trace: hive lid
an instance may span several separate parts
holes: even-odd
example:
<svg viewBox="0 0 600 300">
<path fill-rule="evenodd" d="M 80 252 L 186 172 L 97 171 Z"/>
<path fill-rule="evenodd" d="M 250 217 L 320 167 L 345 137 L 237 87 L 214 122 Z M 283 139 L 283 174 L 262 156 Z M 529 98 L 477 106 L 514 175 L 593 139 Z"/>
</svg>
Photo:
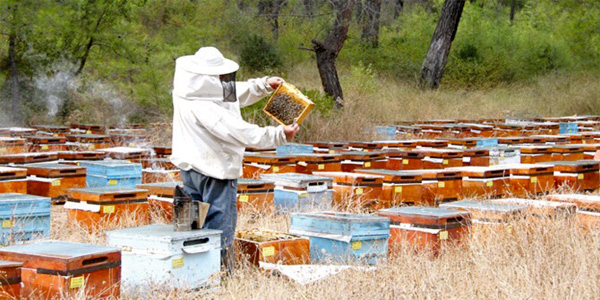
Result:
<svg viewBox="0 0 600 300">
<path fill-rule="evenodd" d="M 18 262 L 10 261 L 0 260 L 0 270 L 5 268 L 18 267 L 22 267 L 23 265 L 23 263 L 22 262 Z M 5 273 L 4 275 L 6 275 Z"/>
<path fill-rule="evenodd" d="M 146 191 L 148 190 L 129 187 L 111 186 L 106 186 L 102 187 L 96 187 L 78 188 L 70 189 L 69 191 L 84 193 L 89 194 L 97 194 L 118 193 L 127 193 L 144 192 L 148 192 Z"/>
<path fill-rule="evenodd" d="M 255 185 L 272 184 L 273 182 L 273 180 L 263 180 L 255 179 L 239 178 L 238 181 L 238 186 L 243 185 Z M 284 174 L 286 173 L 281 173 Z"/>
<path fill-rule="evenodd" d="M 393 215 L 414 216 L 432 218 L 432 217 L 439 218 L 450 218 L 458 216 L 463 216 L 469 213 L 464 211 L 454 209 L 444 208 L 426 207 L 411 206 L 407 207 L 398 207 L 379 210 L 379 212 L 388 215 Z"/>
<path fill-rule="evenodd" d="M 173 225 L 153 224 L 144 226 L 128 228 L 110 231 L 106 231 L 106 235 L 110 238 L 125 238 L 129 240 L 127 245 L 137 249 L 143 249 L 147 248 L 148 244 L 139 244 L 133 243 L 130 241 L 150 241 L 171 244 L 177 241 L 184 241 L 213 236 L 219 236 L 223 232 L 220 230 L 206 229 L 186 231 L 174 231 Z M 112 244 L 116 246 L 121 246 L 115 244 L 114 239 Z"/>
<path fill-rule="evenodd" d="M 116 248 L 105 246 L 52 240 L 41 241 L 30 244 L 22 245 L 18 245 L 0 248 L 0 253 L 6 253 L 10 252 L 38 256 L 40 260 L 66 260 L 78 257 L 82 257 L 91 256 L 107 252 L 115 252 L 120 250 Z"/>
<path fill-rule="evenodd" d="M 494 203 L 490 202 L 483 202 L 468 200 L 461 200 L 459 201 L 440 204 L 440 207 L 447 208 L 451 208 L 467 210 L 473 210 L 485 212 L 493 212 L 508 213 L 522 211 L 523 207 L 511 205 L 499 204 Z"/>
<path fill-rule="evenodd" d="M 0 193 L 0 201 L 26 201 L 41 200 L 45 200 L 49 202 L 50 198 L 26 194 L 16 193 Z"/>
<path fill-rule="evenodd" d="M 298 173 L 268 173 L 266 174 L 260 174 L 261 178 L 267 180 L 274 182 L 277 184 L 283 184 L 288 183 L 301 184 L 315 182 L 321 182 L 325 181 L 327 182 L 331 182 L 334 180 L 330 177 Z"/>
</svg>

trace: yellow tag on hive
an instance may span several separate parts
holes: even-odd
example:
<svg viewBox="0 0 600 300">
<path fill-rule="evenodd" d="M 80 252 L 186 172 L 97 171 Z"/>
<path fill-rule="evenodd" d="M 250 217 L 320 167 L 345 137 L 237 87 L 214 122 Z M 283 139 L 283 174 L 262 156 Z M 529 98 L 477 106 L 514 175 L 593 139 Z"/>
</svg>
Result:
<svg viewBox="0 0 600 300">
<path fill-rule="evenodd" d="M 371 162 L 365 162 L 364 165 L 364 167 L 371 167 Z"/>
<path fill-rule="evenodd" d="M 2 147 L 1 149 L 0 147 L 0 153 L 7 153 L 8 152 L 6 148 Z"/>
<path fill-rule="evenodd" d="M 116 185 L 118 182 L 118 180 L 114 179 L 112 179 L 108 181 L 108 185 Z"/>
<path fill-rule="evenodd" d="M 532 182 L 530 183 L 536 183 L 537 181 L 537 177 L 531 177 L 530 181 Z"/>
<path fill-rule="evenodd" d="M 329 150 L 329 154 L 333 154 L 336 152 L 333 150 Z"/>
<path fill-rule="evenodd" d="M 446 165 L 450 162 L 448 160 L 443 160 L 443 165 Z"/>
<path fill-rule="evenodd" d="M 364 149 L 361 151 L 365 152 L 369 152 L 369 150 L 368 149 Z"/>
<path fill-rule="evenodd" d="M 403 165 L 408 165 L 409 164 L 409 160 L 407 159 L 403 159 L 402 162 Z"/>
<path fill-rule="evenodd" d="M 12 219 L 4 219 L 6 220 L 2 220 L 2 228 L 10 228 L 14 227 L 14 223 Z"/>
<path fill-rule="evenodd" d="M 512 233 L 512 227 L 511 225 L 507 225 L 505 228 L 506 232 L 508 233 Z"/>
<path fill-rule="evenodd" d="M 76 277 L 72 277 L 70 280 L 70 288 L 79 288 L 83 286 L 84 282 L 84 276 L 80 276 Z"/>
<path fill-rule="evenodd" d="M 448 231 L 441 231 L 439 234 L 439 236 L 440 240 L 444 240 L 448 239 Z"/>
<path fill-rule="evenodd" d="M 308 197 L 308 193 L 304 192 L 299 194 L 299 198 L 307 198 Z"/>
<path fill-rule="evenodd" d="M 91 134 L 92 133 L 91 130 L 87 130 L 86 133 L 87 134 Z"/>
<path fill-rule="evenodd" d="M 394 192 L 397 193 L 401 193 L 402 191 L 402 187 L 400 186 L 398 186 L 394 188 Z"/>
<path fill-rule="evenodd" d="M 54 133 L 53 135 L 54 137 L 58 137 L 59 136 L 58 133 Z"/>
<path fill-rule="evenodd" d="M 174 258 L 172 261 L 172 268 L 180 268 L 184 266 L 184 257 L 177 257 L 179 258 Z"/>
<path fill-rule="evenodd" d="M 325 169 L 325 165 L 323 164 L 319 164 L 318 166 L 318 170 L 324 170 Z"/>
<path fill-rule="evenodd" d="M 273 172 L 279 172 L 280 168 L 277 166 L 273 166 L 272 168 Z"/>
<path fill-rule="evenodd" d="M 103 206 L 103 213 L 106 214 L 110 214 L 115 212 L 115 206 L 113 205 L 109 205 L 111 206 Z"/>
<path fill-rule="evenodd" d="M 49 148 L 49 146 L 47 145 L 42 145 L 41 148 L 43 150 L 48 150 Z"/>
<path fill-rule="evenodd" d="M 275 253 L 275 247 L 271 246 L 270 247 L 266 247 L 262 248 L 262 253 L 264 257 L 273 256 Z"/>
<path fill-rule="evenodd" d="M 358 188 L 356 189 L 355 190 L 355 194 L 358 195 L 363 194 L 363 190 L 362 188 Z"/>
<path fill-rule="evenodd" d="M 247 195 L 239 195 L 238 200 L 240 202 L 248 202 L 249 198 L 249 196 Z"/>
<path fill-rule="evenodd" d="M 578 174 L 578 177 L 576 177 L 580 180 L 583 180 L 584 178 L 584 174 Z"/>
<path fill-rule="evenodd" d="M 445 182 L 438 182 L 438 188 L 444 188 L 445 186 Z"/>
<path fill-rule="evenodd" d="M 96 148 L 94 144 L 90 144 L 92 145 L 89 145 L 88 149 L 90 150 L 94 150 Z"/>
<path fill-rule="evenodd" d="M 493 181 L 487 181 L 486 184 L 486 186 L 491 187 L 493 186 Z"/>
<path fill-rule="evenodd" d="M 51 185 L 54 186 L 59 186 L 61 185 L 61 181 L 59 180 L 56 180 L 52 181 Z"/>
<path fill-rule="evenodd" d="M 354 241 L 351 246 L 352 250 L 360 250 L 362 247 L 362 241 Z"/>
<path fill-rule="evenodd" d="M 129 147 L 135 147 L 135 145 L 132 141 L 132 143 L 129 143 Z"/>
</svg>

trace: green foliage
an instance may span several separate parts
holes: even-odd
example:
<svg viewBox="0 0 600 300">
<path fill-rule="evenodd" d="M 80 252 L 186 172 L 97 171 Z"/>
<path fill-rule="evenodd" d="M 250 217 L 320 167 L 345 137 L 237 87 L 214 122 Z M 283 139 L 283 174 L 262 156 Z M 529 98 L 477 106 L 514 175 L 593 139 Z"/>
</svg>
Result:
<svg viewBox="0 0 600 300">
<path fill-rule="evenodd" d="M 250 69 L 250 71 L 263 71 L 269 69 L 276 69 L 280 67 L 282 63 L 279 55 L 274 46 L 266 41 L 263 36 L 256 35 L 252 35 L 245 39 L 242 46 L 240 58 L 241 60 L 241 65 Z"/>
</svg>

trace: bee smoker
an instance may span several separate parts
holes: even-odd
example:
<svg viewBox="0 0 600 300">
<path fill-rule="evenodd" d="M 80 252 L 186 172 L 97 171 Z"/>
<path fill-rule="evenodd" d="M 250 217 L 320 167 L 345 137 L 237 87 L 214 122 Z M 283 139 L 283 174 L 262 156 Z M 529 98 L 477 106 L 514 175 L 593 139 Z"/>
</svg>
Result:
<svg viewBox="0 0 600 300">
<path fill-rule="evenodd" d="M 173 218 L 174 231 L 187 231 L 201 229 L 202 220 L 201 211 L 201 202 L 197 200 L 193 200 L 190 195 L 185 192 L 180 186 L 176 186 L 174 195 L 173 208 L 174 209 Z"/>
</svg>

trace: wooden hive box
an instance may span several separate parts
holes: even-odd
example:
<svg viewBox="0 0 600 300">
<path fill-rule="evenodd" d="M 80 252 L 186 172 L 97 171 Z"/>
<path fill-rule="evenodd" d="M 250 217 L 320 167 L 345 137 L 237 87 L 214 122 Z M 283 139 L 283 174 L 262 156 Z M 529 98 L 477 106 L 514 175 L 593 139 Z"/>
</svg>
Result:
<svg viewBox="0 0 600 300">
<path fill-rule="evenodd" d="M 181 181 L 181 174 L 179 169 L 175 169 L 165 170 L 145 168 L 146 169 L 142 169 L 142 183 L 166 182 L 173 181 Z"/>
<path fill-rule="evenodd" d="M 503 199 L 497 199 L 491 200 L 492 203 L 509 205 L 514 206 L 520 206 L 525 208 L 525 212 L 530 219 L 535 221 L 540 218 L 567 219 L 575 218 L 577 207 L 574 203 L 572 203 L 553 201 L 513 198 L 505 198 Z"/>
<path fill-rule="evenodd" d="M 448 170 L 454 170 L 462 172 L 462 193 L 464 198 L 472 197 L 495 198 L 502 197 L 509 191 L 510 183 L 510 171 L 501 167 L 458 167 L 454 168 L 448 168 Z"/>
<path fill-rule="evenodd" d="M 103 135 L 106 131 L 106 127 L 102 125 L 98 124 L 92 124 L 74 123 L 70 123 L 70 128 L 74 129 L 78 129 L 88 134 Z"/>
<path fill-rule="evenodd" d="M 60 151 L 57 155 L 59 159 L 67 161 L 88 160 L 102 160 L 106 157 L 106 153 L 101 152 L 97 151 Z"/>
<path fill-rule="evenodd" d="M 600 143 L 588 143 L 583 145 L 584 149 L 584 159 L 588 160 L 593 159 L 596 157 L 596 154 L 599 149 L 600 151 Z"/>
<path fill-rule="evenodd" d="M 152 218 L 157 218 L 157 220 L 152 221 L 171 221 L 173 213 L 173 205 L 175 190 L 175 186 L 183 186 L 182 181 L 175 182 L 171 181 L 169 182 L 146 183 L 136 185 L 136 188 L 148 191 L 148 203 Z"/>
<path fill-rule="evenodd" d="M 553 145 L 550 150 L 551 156 L 551 160 L 556 161 L 575 161 L 584 159 L 584 150 L 583 145 Z"/>
<path fill-rule="evenodd" d="M 348 148 L 348 144 L 345 142 L 309 142 L 306 144 L 310 144 L 313 145 L 313 151 L 316 153 L 326 153 L 333 154 L 337 152 L 344 151 L 349 151 Z"/>
<path fill-rule="evenodd" d="M 4 300 L 15 299 L 21 299 L 21 270 L 20 270 L 24 263 L 18 262 L 0 260 L 0 299 Z"/>
<path fill-rule="evenodd" d="M 423 195 L 421 204 L 427 206 L 433 206 L 445 202 L 458 200 L 462 198 L 462 174 L 460 171 L 456 171 L 443 169 L 425 169 L 421 170 L 413 170 L 423 175 Z"/>
<path fill-rule="evenodd" d="M 237 192 L 237 209 L 239 213 L 267 214 L 273 212 L 275 208 L 274 195 L 275 184 L 271 181 L 254 179 L 242 179 L 238 179 Z"/>
<path fill-rule="evenodd" d="M 356 169 L 355 172 L 383 176 L 383 183 L 381 199 L 372 209 L 381 209 L 401 205 L 416 205 L 421 204 L 421 201 L 423 192 L 422 175 L 418 173 L 414 173 L 409 171 L 399 171 L 380 169 Z"/>
<path fill-rule="evenodd" d="M 31 127 L 39 131 L 38 132 L 38 133 L 43 132 L 49 133 L 53 136 L 60 136 L 64 137 L 65 135 L 69 133 L 69 127 L 67 126 L 55 125 L 34 125 Z"/>
<path fill-rule="evenodd" d="M 513 197 L 523 198 L 546 193 L 554 187 L 554 168 L 552 165 L 542 164 L 513 164 L 509 165 L 498 166 L 504 168 L 508 168 L 510 171 L 510 192 Z"/>
<path fill-rule="evenodd" d="M 289 125 L 295 123 L 300 124 L 310 112 L 315 104 L 304 95 L 294 86 L 284 81 L 274 92 L 269 99 L 263 111 L 266 114 L 278 123 L 282 125 Z"/>
<path fill-rule="evenodd" d="M 30 153 L 24 153 L 14 154 L 0 155 L 0 164 L 7 164 L 11 163 L 16 164 L 23 164 L 41 162 L 46 162 L 53 161 L 57 160 L 58 156 L 56 152 L 46 152 L 42 153 L 32 152 Z"/>
<path fill-rule="evenodd" d="M 342 161 L 341 155 L 337 154 L 327 154 L 314 153 L 310 154 L 302 154 L 297 156 L 296 168 L 296 172 L 299 173 L 311 174 L 316 171 L 331 171 L 336 172 L 342 170 L 341 159 Z"/>
<path fill-rule="evenodd" d="M 32 244 L 12 246 L 0 249 L 0 259 L 4 260 L 22 262 L 21 277 L 23 285 L 22 296 L 38 299 L 72 298 L 84 288 L 83 294 L 94 299 L 117 299 L 120 295 L 121 255 L 120 250 L 110 247 L 58 241 L 40 241 Z"/>
<path fill-rule="evenodd" d="M 600 196 L 596 195 L 570 194 L 552 194 L 545 197 L 551 201 L 556 201 L 570 203 L 574 203 L 577 207 L 576 220 L 578 225 L 589 230 L 596 230 L 600 228 Z"/>
<path fill-rule="evenodd" d="M 390 155 L 388 152 L 388 162 L 386 168 L 392 170 L 416 170 L 423 169 L 423 159 L 425 156 L 423 152 L 415 150 L 400 150 L 398 155 Z"/>
<path fill-rule="evenodd" d="M 600 186 L 600 162 L 593 160 L 583 160 L 579 161 L 557 161 L 545 163 L 546 164 L 554 166 L 554 180 L 556 188 L 563 186 L 573 190 L 581 192 L 585 191 L 589 192 L 598 189 Z"/>
<path fill-rule="evenodd" d="M 570 143 L 570 139 L 568 137 L 560 135 L 533 135 L 529 137 L 532 139 L 537 138 L 543 140 L 541 141 L 544 141 L 539 143 L 543 143 L 551 145 L 561 145 L 568 144 Z"/>
<path fill-rule="evenodd" d="M 550 151 L 551 146 L 541 146 L 520 146 L 521 159 L 521 163 L 527 164 L 531 164 L 543 162 L 547 162 L 552 160 L 552 155 Z"/>
<path fill-rule="evenodd" d="M 275 211 L 281 213 L 312 211 L 317 210 L 326 210 L 331 209 L 332 205 L 334 192 L 332 188 L 333 179 L 329 177 L 297 173 L 281 173 L 279 174 L 262 174 L 261 179 L 275 183 L 274 196 Z"/>
<path fill-rule="evenodd" d="M 34 164 L 26 164 L 21 167 L 28 169 L 27 170 L 28 175 L 27 192 L 29 194 L 57 199 L 66 197 L 68 189 L 75 188 L 82 188 L 86 186 L 86 168 L 72 165 L 55 163 L 36 163 Z"/>
<path fill-rule="evenodd" d="M 342 161 L 341 163 L 342 171 L 345 172 L 351 172 L 355 169 L 360 168 L 385 168 L 387 164 L 386 157 L 384 153 L 380 151 L 374 152 L 348 151 L 350 152 L 340 152 Z"/>
<path fill-rule="evenodd" d="M 401 248 L 407 246 L 413 247 L 417 250 L 433 251 L 437 255 L 445 244 L 457 244 L 462 242 L 468 235 L 471 224 L 471 213 L 459 210 L 439 208 L 412 206 L 414 207 L 402 207 L 379 210 L 377 215 L 389 218 L 391 221 L 390 226 L 389 251 L 390 255 L 394 255 L 400 252 Z"/>
<path fill-rule="evenodd" d="M 468 125 L 471 133 L 471 136 L 482 137 L 489 137 L 493 136 L 494 132 L 494 127 L 490 125 L 471 123 L 468 123 L 463 125 Z"/>
<path fill-rule="evenodd" d="M 97 134 L 72 134 L 67 136 L 67 140 L 70 142 L 74 142 L 86 145 L 88 150 L 92 150 L 106 148 L 110 147 L 110 141 L 109 136 L 105 135 Z"/>
<path fill-rule="evenodd" d="M 22 168 L 4 167 L 0 167 L 0 193 L 18 193 L 27 194 L 27 169 Z"/>
<path fill-rule="evenodd" d="M 78 223 L 81 227 L 89 229 L 96 229 L 109 228 L 115 225 L 121 224 L 125 224 L 130 221 L 136 225 L 145 225 L 149 223 L 150 219 L 148 200 L 148 191 L 142 189 L 122 187 L 94 187 L 88 188 L 72 189 L 68 190 L 68 200 L 64 206 L 67 210 L 69 222 Z"/>
<path fill-rule="evenodd" d="M 298 236 L 266 229 L 256 228 L 251 229 L 237 231 L 235 241 L 236 252 L 240 260 L 246 260 L 258 268 L 260 262 L 289 265 L 306 264 L 310 264 L 310 243 L 309 239 Z"/>
<path fill-rule="evenodd" d="M 5 128 L 0 128 L 0 136 L 4 136 L 20 138 L 35 135 L 37 131 L 37 130 L 33 128 L 19 127 L 3 127 Z"/>
<path fill-rule="evenodd" d="M 115 159 L 124 159 L 122 160 L 139 159 L 144 158 L 149 156 L 151 151 L 147 149 L 142 148 L 128 147 L 114 147 L 108 148 L 99 149 L 100 152 L 105 152 L 107 157 Z"/>
<path fill-rule="evenodd" d="M 47 152 L 66 151 L 66 138 L 59 136 L 31 136 L 26 138 L 29 143 L 28 148 L 29 152 Z"/>
<path fill-rule="evenodd" d="M 423 169 L 440 169 L 452 167 L 459 167 L 463 165 L 463 155 L 462 151 L 458 150 L 442 149 L 429 149 L 424 148 L 420 149 L 416 149 L 415 151 L 423 152 L 424 156 L 423 161 Z"/>
<path fill-rule="evenodd" d="M 284 173 L 295 172 L 297 159 L 295 156 L 285 155 L 252 154 L 247 152 L 244 155 L 243 174 L 242 178 L 251 178 L 256 179 L 260 178 L 260 174 L 269 173 Z"/>
<path fill-rule="evenodd" d="M 131 159 L 132 162 L 139 163 L 141 164 L 143 169 L 167 170 L 179 170 L 179 168 L 172 163 L 169 158 L 157 158 L 152 158 Z"/>
<path fill-rule="evenodd" d="M 418 139 L 420 140 L 415 140 L 417 144 L 417 147 L 434 148 L 446 148 L 449 144 L 450 143 L 446 140 L 441 140 L 423 139 Z"/>
<path fill-rule="evenodd" d="M 382 150 L 383 146 L 381 144 L 373 142 L 372 142 L 371 142 L 350 141 L 349 143 L 348 141 L 348 147 L 350 151 L 361 151 L 363 152 L 378 151 Z"/>
<path fill-rule="evenodd" d="M 420 136 L 426 139 L 433 139 L 437 138 L 446 133 L 447 133 L 446 128 L 440 124 L 417 124 L 416 126 L 420 128 Z"/>
<path fill-rule="evenodd" d="M 478 166 L 485 167 L 490 166 L 490 149 L 475 148 L 471 148 L 463 151 L 463 166 Z"/>
<path fill-rule="evenodd" d="M 510 232 L 513 228 L 509 225 L 513 220 L 520 219 L 524 217 L 525 208 L 513 205 L 497 204 L 490 202 L 482 202 L 467 200 L 460 200 L 462 201 L 450 202 L 442 204 L 439 207 L 467 211 L 471 212 L 473 223 L 473 230 L 481 230 L 485 232 L 487 230 L 495 230 L 504 229 Z"/>
<path fill-rule="evenodd" d="M 21 153 L 24 152 L 26 140 L 21 138 L 6 137 L 0 136 L 0 155 L 13 154 Z"/>
<path fill-rule="evenodd" d="M 172 147 L 169 145 L 164 146 L 160 145 L 156 145 L 158 146 L 152 146 L 152 148 L 156 156 L 160 158 L 165 158 L 170 157 L 170 156 L 172 153 Z"/>
<path fill-rule="evenodd" d="M 527 143 L 527 137 L 518 136 L 515 136 L 511 137 L 498 137 L 498 141 L 499 145 L 507 146 L 514 145 L 519 145 Z"/>
<path fill-rule="evenodd" d="M 378 175 L 362 174 L 346 172 L 314 172 L 313 175 L 329 177 L 333 178 L 333 202 L 335 206 L 343 209 L 356 207 L 365 208 L 369 208 L 375 205 L 380 201 L 383 187 L 383 176 Z"/>
<path fill-rule="evenodd" d="M 449 143 L 448 148 L 455 149 L 468 149 L 472 148 L 477 147 L 477 141 L 472 139 L 447 139 Z"/>
<path fill-rule="evenodd" d="M 109 135 L 110 139 L 110 142 L 113 147 L 135 147 L 138 145 L 146 145 L 148 142 L 148 135 L 144 133 L 144 134 L 131 133 L 125 132 L 127 133 L 112 133 Z"/>
</svg>

